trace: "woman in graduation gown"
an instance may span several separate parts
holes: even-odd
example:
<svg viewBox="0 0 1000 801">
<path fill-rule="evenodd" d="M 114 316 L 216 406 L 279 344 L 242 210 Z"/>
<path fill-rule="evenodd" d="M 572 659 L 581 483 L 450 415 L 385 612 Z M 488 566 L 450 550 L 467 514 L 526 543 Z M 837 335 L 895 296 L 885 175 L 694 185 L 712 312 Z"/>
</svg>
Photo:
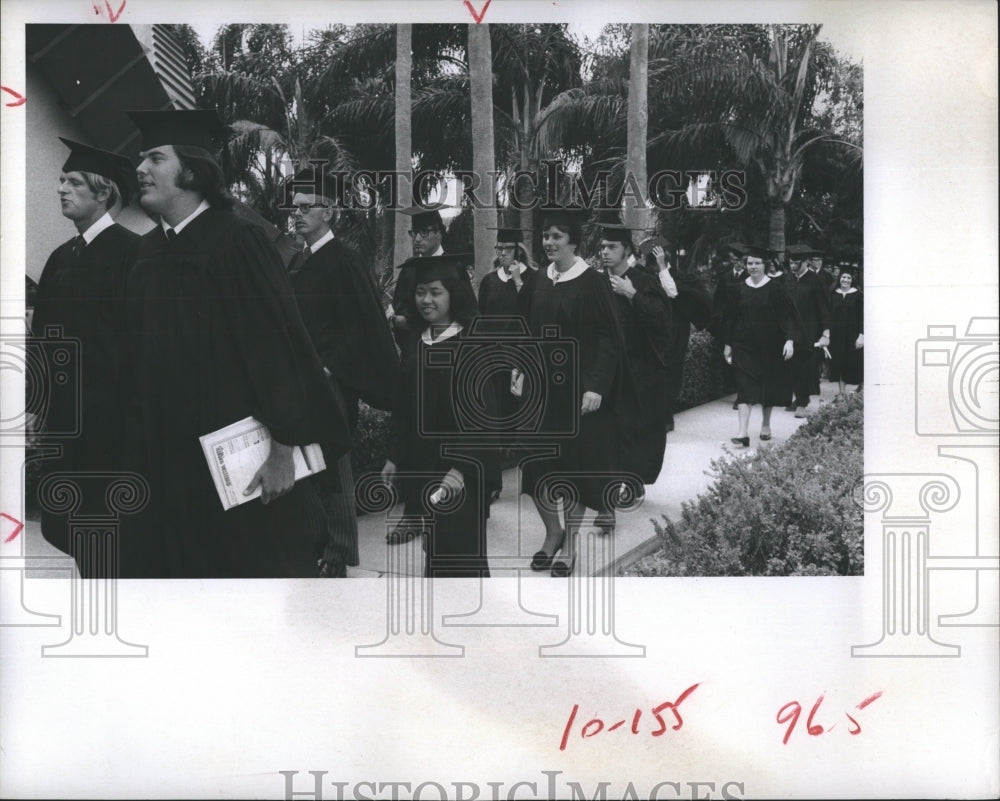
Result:
<svg viewBox="0 0 1000 801">
<path fill-rule="evenodd" d="M 830 379 L 838 381 L 839 393 L 844 393 L 846 384 L 863 384 L 863 346 L 864 342 L 863 293 L 853 285 L 854 278 L 851 272 L 844 270 L 839 274 L 839 286 L 831 294 L 831 334 L 829 347 L 831 356 Z"/>
<path fill-rule="evenodd" d="M 419 316 L 409 350 L 404 352 L 393 407 L 388 457 L 381 474 L 387 483 L 397 483 L 407 510 L 416 509 L 430 521 L 428 539 L 424 542 L 426 577 L 489 577 L 485 531 L 490 508 L 485 495 L 485 477 L 493 468 L 491 452 L 478 441 L 476 420 L 492 420 L 497 415 L 491 385 L 488 381 L 472 399 L 464 396 L 466 389 L 458 380 L 463 372 L 463 360 L 483 353 L 480 347 L 467 348 L 470 325 L 477 312 L 476 298 L 464 266 L 470 254 L 451 254 L 410 260 L 407 265 L 414 275 L 414 308 Z"/>
<path fill-rule="evenodd" d="M 605 514 L 611 511 L 605 493 L 607 481 L 602 476 L 622 470 L 622 421 L 634 412 L 635 397 L 625 361 L 625 349 L 609 282 L 603 273 L 590 269 L 577 252 L 582 240 L 582 223 L 578 215 L 568 211 L 555 211 L 543 216 L 543 244 L 550 265 L 538 277 L 528 313 L 529 330 L 542 341 L 547 327 L 556 326 L 560 340 L 575 342 L 578 382 L 564 380 L 561 370 L 548 369 L 543 388 L 543 410 L 538 432 L 553 434 L 552 444 L 560 449 L 556 457 L 529 460 L 522 464 L 521 491 L 532 497 L 546 530 L 541 549 L 534 556 L 530 567 L 536 571 L 549 570 L 556 577 L 568 576 L 574 568 L 576 556 L 576 538 L 586 507 Z M 570 485 L 577 498 L 564 509 L 564 523 L 545 489 L 553 479 Z M 557 433 L 576 430 L 568 437 Z M 553 559 L 562 550 L 562 559 Z"/>
<path fill-rule="evenodd" d="M 143 136 L 143 155 L 138 170 L 143 208 L 161 214 L 160 224 L 143 237 L 127 285 L 127 376 L 130 400 L 124 441 L 133 464 L 149 480 L 150 504 L 136 519 L 123 520 L 121 542 L 122 577 L 237 578 L 316 577 L 315 544 L 326 532 L 326 515 L 310 481 L 284 485 L 285 456 L 293 446 L 319 443 L 329 465 L 350 448 L 350 433 L 303 323 L 281 259 L 262 229 L 233 212 L 221 170 L 211 154 L 224 134 L 215 111 L 129 112 Z M 268 426 L 272 452 L 259 474 L 264 496 L 224 511 L 198 438 L 250 416 Z M 275 465 L 282 476 L 276 479 L 266 472 Z"/>
<path fill-rule="evenodd" d="M 514 336 L 523 333 L 527 312 L 537 276 L 537 272 L 524 247 L 522 230 L 515 228 L 497 228 L 495 270 L 483 277 L 478 289 L 478 304 L 481 318 L 522 318 L 522 326 L 513 320 L 494 323 L 488 330 L 501 335 Z M 510 392 L 510 376 L 505 370 L 493 374 L 494 393 L 501 419 L 512 419 L 516 414 L 521 401 Z M 502 478 L 498 459 L 495 473 L 487 477 L 489 496 L 492 502 L 498 498 L 502 490 Z M 480 324 L 491 321 L 481 319 Z"/>
<path fill-rule="evenodd" d="M 751 247 L 746 258 L 747 278 L 731 288 L 724 317 L 724 358 L 733 366 L 737 389 L 739 435 L 731 439 L 734 445 L 750 446 L 748 431 L 751 405 L 762 405 L 761 441 L 771 439 L 770 420 L 772 407 L 786 405 L 790 399 L 791 390 L 785 364 L 794 354 L 793 341 L 800 324 L 790 297 L 782 281 L 769 279 L 764 273 L 768 252 L 761 248 Z"/>
</svg>

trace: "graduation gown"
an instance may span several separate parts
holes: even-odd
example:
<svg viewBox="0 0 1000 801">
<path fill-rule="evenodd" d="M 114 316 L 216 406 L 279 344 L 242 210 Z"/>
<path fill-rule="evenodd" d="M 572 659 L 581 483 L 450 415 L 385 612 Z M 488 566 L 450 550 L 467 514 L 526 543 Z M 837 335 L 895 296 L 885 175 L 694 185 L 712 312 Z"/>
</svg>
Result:
<svg viewBox="0 0 1000 801">
<path fill-rule="evenodd" d="M 790 388 L 783 355 L 783 345 L 788 340 L 794 340 L 797 327 L 795 311 L 783 282 L 776 280 L 768 280 L 755 288 L 745 281 L 729 295 L 729 304 L 725 317 L 725 344 L 731 345 L 733 366 L 737 389 L 737 402 L 767 406 L 785 406 L 790 399 Z"/>
<path fill-rule="evenodd" d="M 830 378 L 835 381 L 841 380 L 851 385 L 863 382 L 863 349 L 855 349 L 855 343 L 858 336 L 863 333 L 863 292 L 858 290 L 845 294 L 835 291 L 831 293 L 830 353 L 831 357 Z"/>
<path fill-rule="evenodd" d="M 290 275 L 301 315 L 322 363 L 342 388 L 374 408 L 389 411 L 392 406 L 399 361 L 390 331 L 381 309 L 373 280 L 362 264 L 358 254 L 338 239 L 326 243 L 301 264 L 301 255 L 290 267 Z"/>
<path fill-rule="evenodd" d="M 420 514 L 427 520 L 430 535 L 425 546 L 425 575 L 436 577 L 489 577 L 485 528 L 490 506 L 486 497 L 485 477 L 494 467 L 495 449 L 484 448 L 477 442 L 475 428 L 459 415 L 459 384 L 453 379 L 460 373 L 465 331 L 457 335 L 428 345 L 419 334 L 410 341 L 410 348 L 403 356 L 391 421 L 388 457 L 401 473 L 417 473 L 421 476 L 400 476 L 398 484 L 408 514 Z M 463 475 L 464 491 L 457 505 L 433 506 L 428 499 L 450 469 L 456 469 Z M 488 417 L 496 413 L 490 384 L 486 384 L 480 399 L 486 405 Z M 446 358 L 428 358 L 428 351 L 452 353 Z"/>
<path fill-rule="evenodd" d="M 327 520 L 312 484 L 299 480 L 289 493 L 266 505 L 259 498 L 224 512 L 197 438 L 251 415 L 267 425 L 274 440 L 290 446 L 320 442 L 328 466 L 350 448 L 350 434 L 301 319 L 280 257 L 259 228 L 225 209 L 209 208 L 193 220 L 170 242 L 159 225 L 141 240 L 138 257 L 127 284 L 128 328 L 127 376 L 132 394 L 125 441 L 129 457 L 148 480 L 151 498 L 146 511 L 122 526 L 121 551 L 123 577 L 307 577 L 316 575 L 314 543 L 324 535 Z"/>
<path fill-rule="evenodd" d="M 136 254 L 139 236 L 114 223 L 100 233 L 76 256 L 72 239 L 57 248 L 49 257 L 41 275 L 32 320 L 32 349 L 44 360 L 51 354 L 51 346 L 42 344 L 50 328 L 61 328 L 61 337 L 79 340 L 79 363 L 75 365 L 78 382 L 48 382 L 39 388 L 47 402 L 47 414 L 41 423 L 49 441 L 62 445 L 62 456 L 42 461 L 43 472 L 122 470 L 122 396 L 120 383 L 121 351 L 124 338 L 125 280 Z M 43 512 L 42 535 L 56 547 L 68 553 L 70 549 L 65 516 Z M 104 497 L 84 498 L 78 514 L 107 514 Z"/>
<path fill-rule="evenodd" d="M 624 421 L 625 445 L 624 467 L 640 475 L 645 484 L 654 484 L 662 468 L 670 409 L 668 361 L 673 318 L 669 300 L 658 279 L 637 268 L 629 268 L 622 275 L 633 283 L 637 294 L 630 300 L 615 293 L 614 299 L 620 325 L 623 333 L 628 365 L 638 397 L 638 413 Z"/>
<path fill-rule="evenodd" d="M 546 354 L 557 342 L 545 336 L 544 328 L 556 326 L 560 340 L 575 342 L 576 359 L 574 366 L 579 381 L 559 380 L 561 370 L 546 369 L 539 433 L 553 432 L 552 444 L 559 447 L 559 455 L 553 458 L 535 459 L 523 463 L 521 491 L 534 497 L 540 490 L 539 483 L 546 474 L 570 474 L 566 480 L 574 486 L 581 502 L 595 511 L 606 511 L 605 478 L 574 475 L 588 472 L 607 474 L 622 470 L 623 423 L 637 413 L 637 399 L 627 366 L 625 345 L 608 279 L 603 273 L 587 268 L 578 277 L 553 283 L 545 271 L 539 274 L 529 310 L 528 321 L 531 334 L 545 344 Z M 585 391 L 597 392 L 602 398 L 600 409 L 585 415 L 579 414 L 582 397 Z M 555 433 L 567 431 L 574 417 L 580 421 L 575 434 L 567 437 Z M 535 444 L 543 444 L 543 436 L 531 441 Z"/>
<path fill-rule="evenodd" d="M 819 367 L 822 351 L 814 347 L 814 343 L 819 339 L 823 331 L 830 329 L 830 295 L 825 278 L 821 278 L 811 270 L 806 270 L 799 279 L 791 272 L 785 273 L 784 280 L 798 316 L 798 329 L 795 339 L 796 354 L 793 360 L 793 389 L 801 405 L 807 405 L 809 394 L 819 394 Z"/>
</svg>

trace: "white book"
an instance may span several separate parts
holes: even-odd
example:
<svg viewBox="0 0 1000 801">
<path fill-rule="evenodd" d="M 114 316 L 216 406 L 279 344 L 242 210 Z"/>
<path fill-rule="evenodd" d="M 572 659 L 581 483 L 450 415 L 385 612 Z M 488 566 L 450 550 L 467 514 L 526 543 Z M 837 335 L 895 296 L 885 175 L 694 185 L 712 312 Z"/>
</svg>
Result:
<svg viewBox="0 0 1000 801">
<path fill-rule="evenodd" d="M 264 424 L 251 416 L 199 438 L 223 508 L 227 510 L 261 496 L 262 489 L 259 485 L 251 495 L 243 495 L 244 491 L 270 453 L 270 432 Z M 294 446 L 293 451 L 294 476 L 296 481 L 326 469 L 326 464 L 320 444 L 314 443 L 306 446 Z"/>
</svg>

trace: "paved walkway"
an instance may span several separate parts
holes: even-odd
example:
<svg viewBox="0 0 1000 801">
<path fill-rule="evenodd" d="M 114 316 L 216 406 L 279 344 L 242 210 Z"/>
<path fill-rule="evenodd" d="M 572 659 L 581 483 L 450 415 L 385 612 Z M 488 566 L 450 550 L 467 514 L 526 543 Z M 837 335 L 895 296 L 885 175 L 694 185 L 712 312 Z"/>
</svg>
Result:
<svg viewBox="0 0 1000 801">
<path fill-rule="evenodd" d="M 628 512 L 618 511 L 616 532 L 612 538 L 592 533 L 592 513 L 587 517 L 579 543 L 578 569 L 592 575 L 622 568 L 658 548 L 658 539 L 651 520 L 664 515 L 675 521 L 680 515 L 682 502 L 693 499 L 710 485 L 710 462 L 721 457 L 733 457 L 755 452 L 760 447 L 780 447 L 804 421 L 781 409 L 775 409 L 772 415 L 772 439 L 768 444 L 759 442 L 760 408 L 752 409 L 750 448 L 731 445 L 730 438 L 737 433 L 736 412 L 732 410 L 734 395 L 675 414 L 676 430 L 668 435 L 664 465 L 657 483 L 646 488 L 645 499 L 638 508 Z M 530 497 L 515 494 L 518 483 L 516 467 L 503 474 L 504 492 L 492 508 L 488 531 L 488 552 L 492 576 L 532 575 L 546 578 L 549 573 L 534 573 L 528 568 L 532 554 L 540 548 L 544 533 Z M 422 570 L 422 556 L 418 539 L 404 545 L 388 546 L 385 542 L 386 521 L 380 516 L 369 515 L 359 518 L 360 566 L 348 569 L 350 577 L 371 577 L 390 572 L 413 573 Z M 72 562 L 42 539 L 38 521 L 27 521 L 25 528 L 29 576 L 65 575 L 65 570 Z M 822 381 L 820 403 L 830 402 L 836 391 L 836 384 Z M 811 409 L 819 405 L 814 397 Z"/>
</svg>

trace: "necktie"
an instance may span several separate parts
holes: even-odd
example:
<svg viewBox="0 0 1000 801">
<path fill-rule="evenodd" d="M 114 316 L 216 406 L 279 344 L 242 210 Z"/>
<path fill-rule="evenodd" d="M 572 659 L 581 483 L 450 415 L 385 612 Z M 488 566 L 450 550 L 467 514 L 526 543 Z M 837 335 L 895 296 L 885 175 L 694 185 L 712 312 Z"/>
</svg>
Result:
<svg viewBox="0 0 1000 801">
<path fill-rule="evenodd" d="M 168 241 L 172 243 L 176 240 L 177 236 L 177 232 L 171 228 L 167 228 L 165 234 L 166 232 L 166 237 Z"/>
<path fill-rule="evenodd" d="M 307 245 L 302 252 L 303 261 L 309 258 L 312 254 L 311 248 Z"/>
<path fill-rule="evenodd" d="M 293 277 L 301 271 L 304 259 L 302 251 L 301 251 L 294 254 L 287 267 L 289 278 Z"/>
<path fill-rule="evenodd" d="M 86 241 L 82 235 L 78 235 L 73 241 L 72 250 L 74 256 L 80 256 L 86 246 Z"/>
</svg>

